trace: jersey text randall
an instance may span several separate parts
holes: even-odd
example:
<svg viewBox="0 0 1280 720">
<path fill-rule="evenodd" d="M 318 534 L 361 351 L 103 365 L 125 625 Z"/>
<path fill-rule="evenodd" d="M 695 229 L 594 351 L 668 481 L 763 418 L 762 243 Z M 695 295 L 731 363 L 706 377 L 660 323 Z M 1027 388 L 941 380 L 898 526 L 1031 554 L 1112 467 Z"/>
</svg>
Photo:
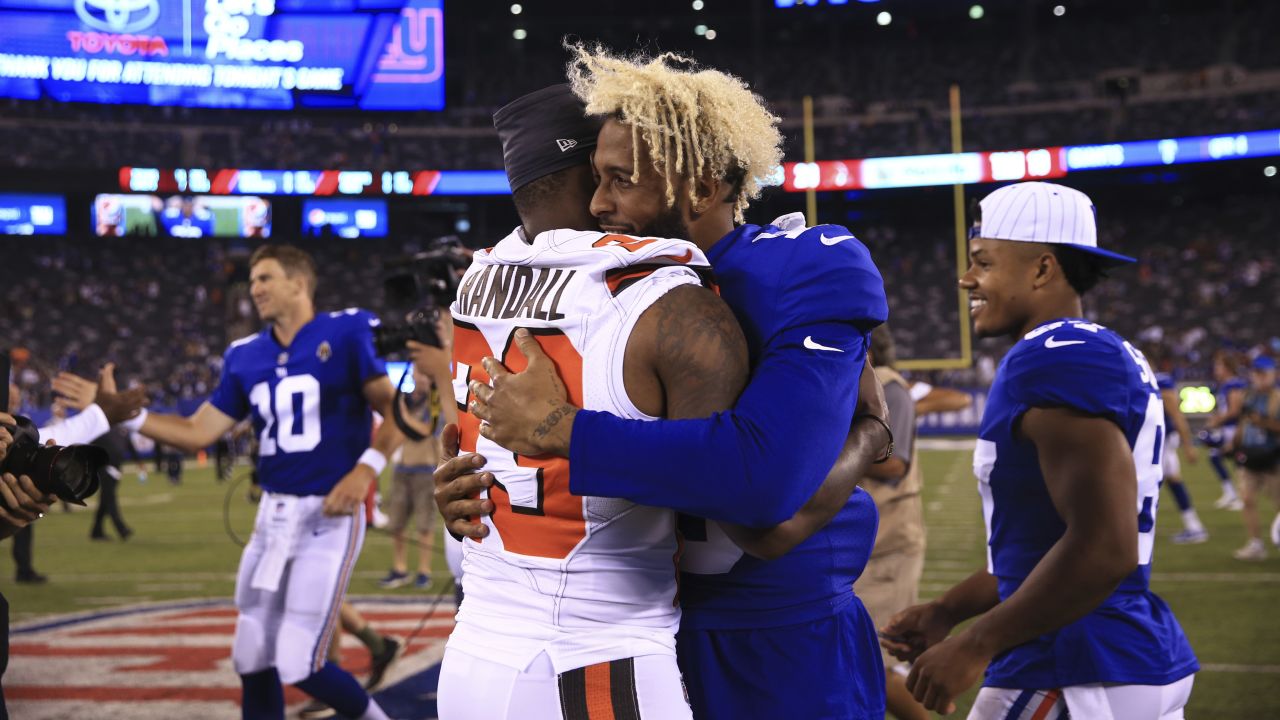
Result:
<svg viewBox="0 0 1280 720">
<path fill-rule="evenodd" d="M 574 270 L 539 268 L 510 265 L 493 265 L 467 279 L 459 291 L 458 298 L 464 314 L 498 319 L 531 318 L 550 322 L 562 319 L 564 315 L 558 311 L 563 292 L 575 275 Z"/>
</svg>

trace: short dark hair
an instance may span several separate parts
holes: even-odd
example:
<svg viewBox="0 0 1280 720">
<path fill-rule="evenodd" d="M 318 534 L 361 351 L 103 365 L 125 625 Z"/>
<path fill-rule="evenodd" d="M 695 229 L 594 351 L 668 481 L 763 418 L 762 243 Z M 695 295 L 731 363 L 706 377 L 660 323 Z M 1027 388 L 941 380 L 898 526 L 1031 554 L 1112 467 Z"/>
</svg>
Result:
<svg viewBox="0 0 1280 720">
<path fill-rule="evenodd" d="M 539 206 L 556 200 L 567 184 L 569 174 L 576 166 L 553 172 L 531 181 L 523 185 L 512 194 L 512 200 L 518 213 L 522 219 L 535 211 Z"/>
<path fill-rule="evenodd" d="M 1099 281 L 1108 276 L 1103 262 L 1093 255 L 1068 245 L 1054 244 L 1050 247 L 1069 284 L 1079 295 L 1083 295 L 1097 285 Z"/>
<path fill-rule="evenodd" d="M 317 273 L 315 261 L 310 254 L 294 246 L 285 244 L 270 244 L 260 246 L 252 253 L 249 263 L 250 270 L 262 260 L 273 259 L 279 262 L 287 277 L 295 277 L 300 274 L 306 279 L 310 296 L 314 299 L 317 283 Z"/>
</svg>

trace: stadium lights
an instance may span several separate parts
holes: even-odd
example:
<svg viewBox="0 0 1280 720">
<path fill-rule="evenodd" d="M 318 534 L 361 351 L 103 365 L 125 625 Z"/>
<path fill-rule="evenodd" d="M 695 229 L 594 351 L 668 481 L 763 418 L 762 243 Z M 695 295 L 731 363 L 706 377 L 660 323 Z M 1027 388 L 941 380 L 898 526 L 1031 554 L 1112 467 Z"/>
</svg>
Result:
<svg viewBox="0 0 1280 720">
<path fill-rule="evenodd" d="M 892 19 L 891 13 L 885 11 L 881 11 L 877 16 L 876 21 L 879 26 L 887 26 L 891 23 Z"/>
<path fill-rule="evenodd" d="M 693 0 L 692 7 L 694 11 L 701 11 L 705 5 L 703 0 Z"/>
<path fill-rule="evenodd" d="M 513 38 L 516 40 L 523 40 L 527 38 L 527 31 L 523 28 L 516 28 L 513 32 Z"/>
<path fill-rule="evenodd" d="M 522 13 L 523 9 L 522 5 L 517 3 L 518 4 L 512 4 L 510 8 L 510 12 L 514 15 L 518 15 Z"/>
<path fill-rule="evenodd" d="M 979 20 L 983 18 L 985 14 L 985 11 L 982 5 L 975 4 L 969 8 L 969 17 L 974 20 Z"/>
<path fill-rule="evenodd" d="M 717 37 L 717 32 L 713 29 L 708 29 L 704 36 L 708 40 L 713 40 Z"/>
<path fill-rule="evenodd" d="M 1066 9 L 1064 5 L 1056 5 L 1053 9 L 1053 14 L 1058 17 L 1062 17 L 1065 13 Z"/>
<path fill-rule="evenodd" d="M 708 30 L 707 25 L 700 24 L 694 27 L 694 31 L 695 35 L 700 36 L 705 36 Z"/>
</svg>

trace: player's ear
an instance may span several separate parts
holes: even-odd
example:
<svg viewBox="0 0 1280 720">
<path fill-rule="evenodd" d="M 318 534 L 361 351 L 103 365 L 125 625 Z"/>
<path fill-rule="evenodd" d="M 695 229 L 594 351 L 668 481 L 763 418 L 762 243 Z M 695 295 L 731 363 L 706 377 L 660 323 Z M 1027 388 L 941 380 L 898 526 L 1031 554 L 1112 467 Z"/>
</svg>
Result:
<svg viewBox="0 0 1280 720">
<path fill-rule="evenodd" d="M 1062 275 L 1062 269 L 1055 254 L 1048 248 L 1037 254 L 1035 261 L 1035 272 L 1033 280 L 1033 287 L 1039 289 L 1046 286 L 1055 278 Z"/>
<path fill-rule="evenodd" d="M 692 202 L 690 208 L 691 215 L 695 219 L 708 212 L 722 200 L 721 195 L 726 191 L 726 183 L 717 178 L 705 176 L 692 181 Z"/>
</svg>

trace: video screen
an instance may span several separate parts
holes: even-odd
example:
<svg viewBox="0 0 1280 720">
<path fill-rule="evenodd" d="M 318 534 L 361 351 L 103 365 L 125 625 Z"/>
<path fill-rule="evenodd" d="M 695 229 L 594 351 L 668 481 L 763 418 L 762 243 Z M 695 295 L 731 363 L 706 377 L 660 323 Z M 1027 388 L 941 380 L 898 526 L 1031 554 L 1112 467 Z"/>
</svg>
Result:
<svg viewBox="0 0 1280 720">
<path fill-rule="evenodd" d="M 376 200 L 319 199 L 303 201 L 302 232 L 304 237 L 340 237 L 345 238 L 386 237 L 388 233 L 387 206 L 386 201 Z"/>
<path fill-rule="evenodd" d="M 83 102 L 288 110 L 297 107 L 341 107 L 374 110 L 441 110 L 444 105 L 443 0 L 143 0 L 0 0 L 0 97 Z"/>
<path fill-rule="evenodd" d="M 187 238 L 218 237 L 249 238 L 271 238 L 271 203 L 257 196 L 231 196 L 177 195 L 164 198 L 154 195 L 101 194 L 95 198 L 92 213 L 93 230 L 99 237 L 118 237 L 131 236 Z"/>
<path fill-rule="evenodd" d="M 34 235 L 65 234 L 67 229 L 65 199 L 60 195 L 0 193 L 0 235 Z"/>
</svg>

